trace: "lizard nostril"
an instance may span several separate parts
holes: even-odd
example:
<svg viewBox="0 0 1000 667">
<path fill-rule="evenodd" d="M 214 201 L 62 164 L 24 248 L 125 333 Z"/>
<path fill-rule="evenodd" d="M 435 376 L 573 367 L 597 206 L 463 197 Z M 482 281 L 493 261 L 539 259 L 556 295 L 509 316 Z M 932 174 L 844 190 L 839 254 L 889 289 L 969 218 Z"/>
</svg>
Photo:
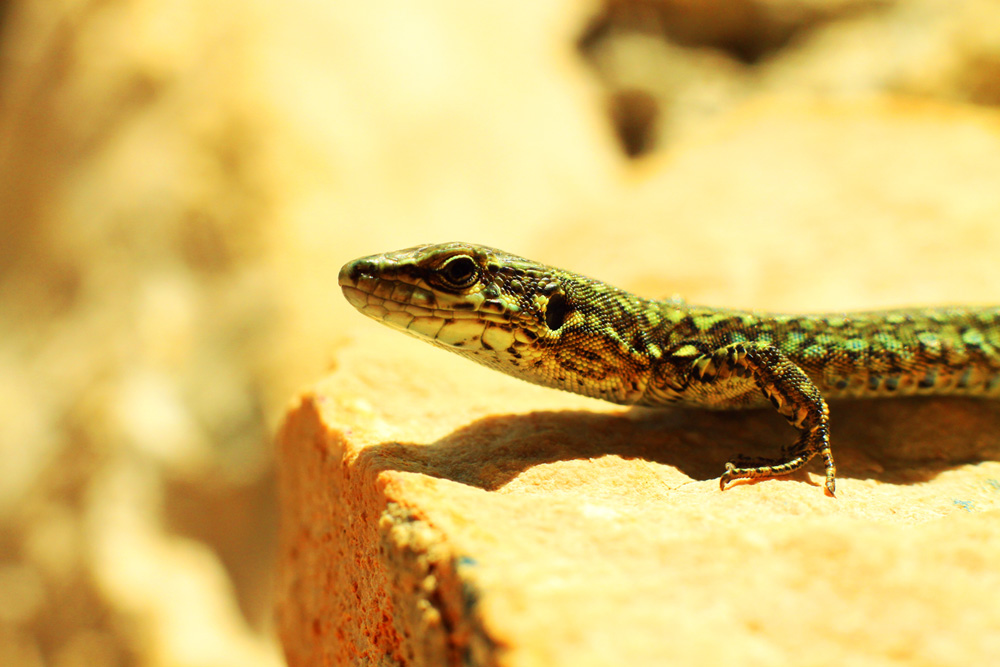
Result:
<svg viewBox="0 0 1000 667">
<path fill-rule="evenodd" d="M 345 285 L 352 286 L 356 285 L 360 278 L 365 275 L 371 276 L 373 274 L 375 265 L 372 261 L 366 258 L 362 258 L 345 264 L 340 271 L 338 279 L 340 285 Z"/>
</svg>

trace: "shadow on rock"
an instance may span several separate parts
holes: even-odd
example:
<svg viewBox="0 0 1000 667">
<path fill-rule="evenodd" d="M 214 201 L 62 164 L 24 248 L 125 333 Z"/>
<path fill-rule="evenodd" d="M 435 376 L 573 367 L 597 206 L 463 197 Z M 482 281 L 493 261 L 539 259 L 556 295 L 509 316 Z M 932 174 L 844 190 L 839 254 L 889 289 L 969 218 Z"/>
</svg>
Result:
<svg viewBox="0 0 1000 667">
<path fill-rule="evenodd" d="M 582 411 L 555 411 L 488 417 L 471 423 L 432 443 L 387 442 L 365 448 L 357 464 L 374 472 L 389 470 L 421 473 L 489 490 L 499 489 L 530 467 L 560 461 L 598 458 L 611 455 L 673 466 L 696 481 L 718 478 L 727 462 L 741 455 L 751 458 L 780 456 L 782 447 L 793 444 L 796 432 L 772 409 L 721 412 L 680 408 L 658 410 L 635 408 L 618 413 L 598 413 Z M 832 436 L 839 477 L 872 478 L 891 483 L 912 483 L 931 479 L 944 470 L 969 462 L 1000 459 L 1000 402 L 965 398 L 915 398 L 895 400 L 841 401 L 831 403 Z M 821 472 L 818 459 L 806 469 Z M 788 479 L 805 479 L 804 472 Z"/>
</svg>

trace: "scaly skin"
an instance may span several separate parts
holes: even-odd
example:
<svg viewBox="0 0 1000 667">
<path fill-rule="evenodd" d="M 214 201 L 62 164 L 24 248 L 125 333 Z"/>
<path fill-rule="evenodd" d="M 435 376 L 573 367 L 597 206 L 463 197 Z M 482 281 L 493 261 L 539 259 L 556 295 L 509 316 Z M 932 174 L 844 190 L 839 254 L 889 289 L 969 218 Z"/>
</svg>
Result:
<svg viewBox="0 0 1000 667">
<path fill-rule="evenodd" d="M 386 324 L 523 380 L 622 404 L 652 406 L 683 404 L 727 410 L 771 403 L 799 432 L 798 440 L 777 460 L 727 465 L 719 487 L 735 480 L 777 476 L 799 470 L 818 454 L 825 464 L 827 493 L 834 494 L 836 471 L 829 443 L 829 411 L 824 398 L 924 395 L 1000 396 L 1000 307 L 911 309 L 851 313 L 787 315 L 692 306 L 681 301 L 644 299 L 599 281 L 485 247 L 461 243 L 422 246 L 358 259 L 342 267 L 339 280 L 348 301 L 363 313 Z"/>
</svg>

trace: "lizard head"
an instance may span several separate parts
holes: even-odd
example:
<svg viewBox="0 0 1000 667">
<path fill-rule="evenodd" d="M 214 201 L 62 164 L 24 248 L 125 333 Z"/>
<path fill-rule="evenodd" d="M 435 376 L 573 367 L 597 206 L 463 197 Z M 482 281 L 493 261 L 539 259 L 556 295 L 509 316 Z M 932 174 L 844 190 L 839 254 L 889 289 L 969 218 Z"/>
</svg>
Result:
<svg viewBox="0 0 1000 667">
<path fill-rule="evenodd" d="M 421 246 L 360 258 L 343 266 L 338 279 L 347 300 L 361 312 L 385 324 L 503 372 L 528 381 L 621 402 L 630 402 L 641 386 L 627 371 L 637 364 L 644 367 L 649 360 L 635 350 L 635 316 L 648 302 L 591 279 L 550 267 L 496 249 L 464 243 L 449 243 Z"/>
<path fill-rule="evenodd" d="M 548 268 L 492 248 L 461 243 L 421 246 L 360 258 L 345 265 L 340 272 L 339 281 L 347 300 L 363 313 L 387 325 L 446 348 L 480 358 L 484 354 L 501 357 L 521 355 L 541 340 L 556 338 L 569 313 L 569 306 L 560 282 Z"/>
</svg>

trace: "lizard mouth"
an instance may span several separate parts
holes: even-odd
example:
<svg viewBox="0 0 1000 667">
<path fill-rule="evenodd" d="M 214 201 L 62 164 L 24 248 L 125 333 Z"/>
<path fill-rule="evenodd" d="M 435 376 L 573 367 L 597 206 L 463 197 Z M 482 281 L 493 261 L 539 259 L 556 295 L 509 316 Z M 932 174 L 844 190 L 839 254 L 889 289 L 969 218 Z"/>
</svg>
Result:
<svg viewBox="0 0 1000 667">
<path fill-rule="evenodd" d="M 386 264 L 380 256 L 360 258 L 343 266 L 339 274 L 338 281 L 348 302 L 362 313 L 391 327 L 446 347 L 470 349 L 482 345 L 483 337 L 490 339 L 497 336 L 485 333 L 497 325 L 509 326 L 509 319 L 502 314 L 479 309 L 476 300 L 463 301 L 451 307 L 446 303 L 442 303 L 438 295 L 419 280 L 411 282 L 400 275 L 393 264 Z"/>
<path fill-rule="evenodd" d="M 436 311 L 436 300 L 432 291 L 413 283 L 400 280 L 390 266 L 378 262 L 376 257 L 355 260 L 343 266 L 339 274 L 338 281 L 348 302 L 362 313 L 396 328 L 408 329 L 413 319 L 439 318 L 444 314 Z"/>
</svg>

